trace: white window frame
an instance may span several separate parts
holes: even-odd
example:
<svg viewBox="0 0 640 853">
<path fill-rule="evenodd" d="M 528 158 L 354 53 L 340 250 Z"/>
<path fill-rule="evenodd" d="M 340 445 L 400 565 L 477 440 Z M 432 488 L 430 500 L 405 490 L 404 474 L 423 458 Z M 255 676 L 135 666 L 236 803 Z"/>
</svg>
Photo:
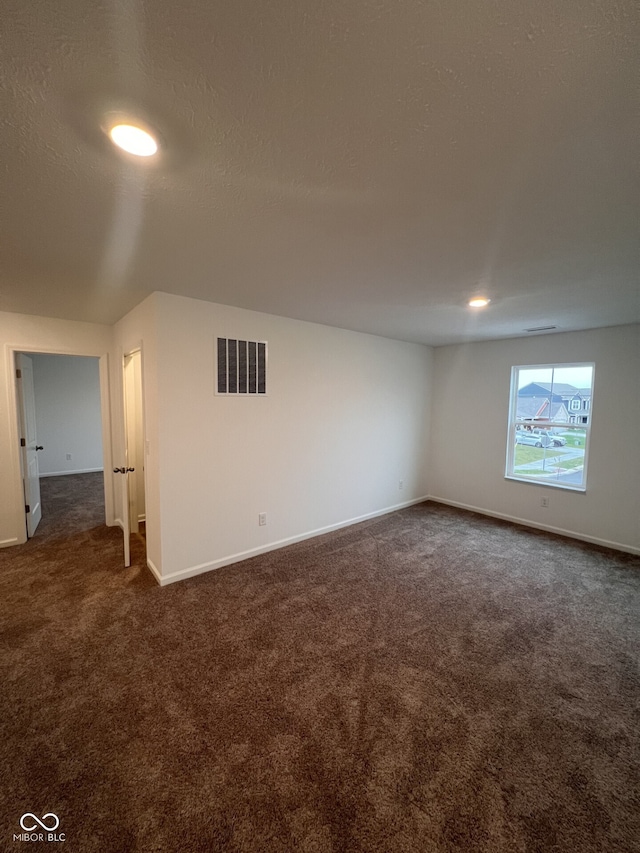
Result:
<svg viewBox="0 0 640 853">
<path fill-rule="evenodd" d="M 592 371 L 591 378 L 591 393 L 590 402 L 593 398 L 595 378 L 595 364 L 591 362 L 580 362 L 576 363 L 560 363 L 529 365 L 517 365 L 512 367 L 511 374 L 506 458 L 505 479 L 533 485 L 542 486 L 583 493 L 587 491 L 587 470 L 593 409 L 590 405 L 590 415 L 585 424 L 578 423 L 576 416 L 571 417 L 569 423 L 551 421 L 539 422 L 516 417 L 518 393 L 518 378 L 520 370 L 528 370 L 549 369 L 553 370 L 569 368 L 590 367 Z M 522 477 L 514 472 L 516 430 L 517 426 L 537 427 L 545 429 L 567 429 L 571 427 L 576 427 L 585 431 L 584 461 L 582 483 L 578 485 L 556 481 L 550 478 Z"/>
</svg>

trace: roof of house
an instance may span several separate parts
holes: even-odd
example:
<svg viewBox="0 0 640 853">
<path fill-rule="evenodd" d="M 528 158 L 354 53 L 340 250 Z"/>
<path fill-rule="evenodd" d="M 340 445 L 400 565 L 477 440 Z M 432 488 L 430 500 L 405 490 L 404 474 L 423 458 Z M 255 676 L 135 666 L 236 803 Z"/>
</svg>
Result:
<svg viewBox="0 0 640 853">
<path fill-rule="evenodd" d="M 538 397 L 519 397 L 517 403 L 516 418 L 527 419 L 541 418 L 554 420 L 563 415 L 568 416 L 564 403 L 555 401 L 551 403 L 551 408 L 549 412 L 549 402 L 548 398 Z"/>
<path fill-rule="evenodd" d="M 553 390 L 554 393 L 564 397 L 569 396 L 574 396 L 578 394 L 582 397 L 591 395 L 591 388 L 579 388 L 567 383 L 552 383 L 536 382 L 538 383 L 533 383 L 549 391 Z"/>
<path fill-rule="evenodd" d="M 548 399 L 550 398 L 559 401 L 563 400 L 561 392 L 550 393 L 550 386 L 539 383 L 532 382 L 518 390 L 518 397 L 521 398 L 531 397 L 535 398 Z"/>
</svg>

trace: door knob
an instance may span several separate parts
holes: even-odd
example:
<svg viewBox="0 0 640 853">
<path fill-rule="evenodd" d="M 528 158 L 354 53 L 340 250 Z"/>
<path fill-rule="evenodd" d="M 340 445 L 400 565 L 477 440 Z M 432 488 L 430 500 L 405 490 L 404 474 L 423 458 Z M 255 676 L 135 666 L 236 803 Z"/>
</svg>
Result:
<svg viewBox="0 0 640 853">
<path fill-rule="evenodd" d="M 135 468 L 133 467 L 129 467 L 125 470 L 128 472 L 134 472 L 135 470 Z"/>
<path fill-rule="evenodd" d="M 43 446 L 37 445 L 35 447 L 36 452 L 44 449 Z"/>
<path fill-rule="evenodd" d="M 114 474 L 115 473 L 122 473 L 122 474 L 126 473 L 126 468 L 122 467 L 121 468 L 117 467 L 113 469 Z"/>
</svg>

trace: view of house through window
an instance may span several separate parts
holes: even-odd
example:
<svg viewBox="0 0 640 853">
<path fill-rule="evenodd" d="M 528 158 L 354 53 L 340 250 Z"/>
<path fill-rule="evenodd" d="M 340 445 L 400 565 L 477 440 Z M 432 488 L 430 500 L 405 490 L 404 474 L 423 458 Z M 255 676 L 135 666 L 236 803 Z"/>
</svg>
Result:
<svg viewBox="0 0 640 853">
<path fill-rule="evenodd" d="M 506 477 L 580 490 L 585 490 L 589 432 L 592 413 L 593 364 L 519 366 L 512 368 L 511 392 Z"/>
</svg>

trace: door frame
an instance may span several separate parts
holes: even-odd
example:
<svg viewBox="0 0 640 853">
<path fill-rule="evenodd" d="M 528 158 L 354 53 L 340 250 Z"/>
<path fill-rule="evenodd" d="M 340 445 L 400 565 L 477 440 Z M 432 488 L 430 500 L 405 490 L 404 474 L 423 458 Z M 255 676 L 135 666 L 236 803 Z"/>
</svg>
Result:
<svg viewBox="0 0 640 853">
<path fill-rule="evenodd" d="M 14 451 L 12 455 L 13 463 L 12 477 L 16 522 L 21 518 L 21 522 L 16 524 L 17 538 L 12 544 L 21 544 L 27 541 L 27 534 L 24 516 L 23 480 L 19 429 L 20 421 L 19 403 L 16 382 L 16 353 L 76 356 L 98 358 L 102 433 L 102 448 L 104 476 L 105 522 L 109 527 L 114 525 L 113 489 L 113 479 L 110 475 L 112 468 L 111 407 L 109 353 L 98 355 L 83 348 L 73 350 L 26 344 L 16 345 L 6 344 L 7 362 L 11 375 L 8 383 L 10 436 Z"/>
<path fill-rule="evenodd" d="M 143 472 L 145 497 L 147 493 L 147 467 L 146 412 L 144 386 L 144 349 L 143 342 L 141 339 L 128 348 L 118 347 L 118 371 L 119 395 L 121 410 L 116 417 L 118 433 L 118 440 L 121 445 L 117 458 L 124 460 L 125 467 L 129 467 L 128 448 L 128 429 L 127 425 L 128 411 L 126 396 L 126 380 L 125 373 L 127 361 L 135 354 L 140 355 L 140 375 L 141 411 Z M 122 528 L 124 536 L 124 557 L 125 567 L 130 566 L 130 539 L 132 531 L 130 525 L 129 482 L 129 473 L 126 473 L 121 481 L 120 501 L 118 502 L 114 485 L 114 502 L 115 516 L 114 523 Z"/>
<path fill-rule="evenodd" d="M 129 445 L 130 431 L 130 415 L 128 397 L 128 385 L 127 370 L 128 366 L 135 357 L 139 357 L 138 370 L 138 379 L 135 391 L 139 391 L 140 409 L 138 413 L 139 421 L 138 425 L 142 441 L 140 449 L 142 457 L 133 459 L 138 467 L 142 466 L 142 473 L 138 469 L 134 472 L 138 475 L 142 474 L 142 489 L 146 496 L 146 466 L 145 462 L 146 434 L 145 409 L 143 378 L 143 358 L 142 343 L 136 347 L 123 353 L 123 391 L 124 397 L 123 401 L 125 438 L 125 457 L 127 467 L 131 465 L 132 460 L 130 457 L 131 449 Z M 130 516 L 130 533 L 137 533 L 139 529 L 139 514 L 137 513 L 133 524 Z M 136 484 L 136 502 L 138 490 Z M 129 478 L 126 482 L 130 488 Z M 139 475 L 135 478 L 139 483 Z"/>
<path fill-rule="evenodd" d="M 42 517 L 42 506 L 40 490 L 39 458 L 38 451 L 43 448 L 37 444 L 34 377 L 32 356 L 22 353 L 15 353 L 16 372 L 16 385 L 18 405 L 21 454 L 21 468 L 25 507 L 25 518 L 28 538 L 32 538 Z M 36 470 L 32 472 L 32 463 Z M 30 444 L 33 437 L 34 445 Z"/>
</svg>

